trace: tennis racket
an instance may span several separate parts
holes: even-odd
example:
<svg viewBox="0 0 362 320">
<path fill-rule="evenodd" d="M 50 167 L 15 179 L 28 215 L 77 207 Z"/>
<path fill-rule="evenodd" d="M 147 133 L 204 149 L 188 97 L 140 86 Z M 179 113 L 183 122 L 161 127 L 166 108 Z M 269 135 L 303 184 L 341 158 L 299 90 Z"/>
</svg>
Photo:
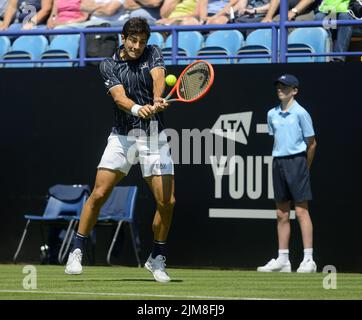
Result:
<svg viewBox="0 0 362 320">
<path fill-rule="evenodd" d="M 165 102 L 169 103 L 177 101 L 190 103 L 198 100 L 204 97 L 210 89 L 213 83 L 214 79 L 214 71 L 212 65 L 206 61 L 202 60 L 197 60 L 186 67 L 181 74 L 178 79 L 176 83 L 170 92 L 165 98 Z M 171 99 L 172 95 L 176 92 L 177 98 Z"/>
</svg>

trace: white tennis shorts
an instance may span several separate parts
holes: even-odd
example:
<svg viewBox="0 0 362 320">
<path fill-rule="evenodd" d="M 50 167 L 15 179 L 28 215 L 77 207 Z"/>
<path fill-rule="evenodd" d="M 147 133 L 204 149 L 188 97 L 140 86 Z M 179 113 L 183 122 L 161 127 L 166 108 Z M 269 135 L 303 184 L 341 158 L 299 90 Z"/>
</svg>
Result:
<svg viewBox="0 0 362 320">
<path fill-rule="evenodd" d="M 114 170 L 118 170 L 127 175 L 133 164 L 140 163 L 143 177 L 146 177 L 156 175 L 174 175 L 174 165 L 170 153 L 170 149 L 168 144 L 166 135 L 161 133 L 159 135 L 151 136 L 143 136 L 139 137 L 119 135 L 112 132 L 108 138 L 108 142 L 100 162 L 97 168 L 104 168 Z"/>
</svg>

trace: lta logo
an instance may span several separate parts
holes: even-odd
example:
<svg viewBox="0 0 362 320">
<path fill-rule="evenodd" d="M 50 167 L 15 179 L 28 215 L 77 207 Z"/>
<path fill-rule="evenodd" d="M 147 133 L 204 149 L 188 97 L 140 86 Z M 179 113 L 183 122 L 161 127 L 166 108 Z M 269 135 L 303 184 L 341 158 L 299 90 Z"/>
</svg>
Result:
<svg viewBox="0 0 362 320">
<path fill-rule="evenodd" d="M 244 112 L 240 113 L 236 113 L 232 114 L 220 115 L 216 122 L 211 130 L 212 133 L 219 136 L 247 145 L 247 138 L 249 135 L 251 123 L 252 116 L 252 112 Z"/>
</svg>

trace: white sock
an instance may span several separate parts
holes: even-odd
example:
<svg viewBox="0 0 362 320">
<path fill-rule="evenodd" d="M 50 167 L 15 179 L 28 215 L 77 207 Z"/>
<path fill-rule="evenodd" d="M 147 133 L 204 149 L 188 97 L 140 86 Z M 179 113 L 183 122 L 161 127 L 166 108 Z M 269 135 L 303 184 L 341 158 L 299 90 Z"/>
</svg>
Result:
<svg viewBox="0 0 362 320">
<path fill-rule="evenodd" d="M 285 263 L 289 261 L 289 249 L 279 249 L 278 252 L 278 257 L 277 259 L 283 263 Z"/>
<path fill-rule="evenodd" d="M 307 248 L 305 249 L 304 250 L 304 257 L 303 261 L 308 260 L 313 260 L 313 248 Z"/>
</svg>

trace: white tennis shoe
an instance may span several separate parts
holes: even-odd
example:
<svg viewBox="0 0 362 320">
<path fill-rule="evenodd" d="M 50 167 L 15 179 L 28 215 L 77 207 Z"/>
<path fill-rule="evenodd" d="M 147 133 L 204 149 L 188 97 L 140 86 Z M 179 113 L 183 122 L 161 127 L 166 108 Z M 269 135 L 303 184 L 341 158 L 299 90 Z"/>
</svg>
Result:
<svg viewBox="0 0 362 320">
<path fill-rule="evenodd" d="M 298 273 L 313 273 L 317 271 L 317 267 L 315 262 L 311 259 L 306 259 L 308 260 L 303 260 L 300 265 L 298 269 L 297 270 Z"/>
<path fill-rule="evenodd" d="M 282 262 L 278 259 L 271 259 L 266 265 L 258 267 L 257 270 L 259 272 L 291 272 L 291 265 L 289 259 L 288 261 L 284 263 Z"/>
<path fill-rule="evenodd" d="M 166 260 L 165 256 L 160 255 L 156 256 L 153 260 L 151 254 L 145 264 L 145 268 L 153 274 L 154 278 L 157 282 L 160 282 L 165 283 L 170 281 L 171 280 L 167 273 L 165 268 L 166 266 L 165 262 Z"/>
<path fill-rule="evenodd" d="M 82 259 L 82 253 L 80 249 L 78 248 L 69 254 L 69 255 L 65 270 L 65 273 L 74 275 L 83 273 L 82 272 L 82 263 L 81 265 Z"/>
</svg>

